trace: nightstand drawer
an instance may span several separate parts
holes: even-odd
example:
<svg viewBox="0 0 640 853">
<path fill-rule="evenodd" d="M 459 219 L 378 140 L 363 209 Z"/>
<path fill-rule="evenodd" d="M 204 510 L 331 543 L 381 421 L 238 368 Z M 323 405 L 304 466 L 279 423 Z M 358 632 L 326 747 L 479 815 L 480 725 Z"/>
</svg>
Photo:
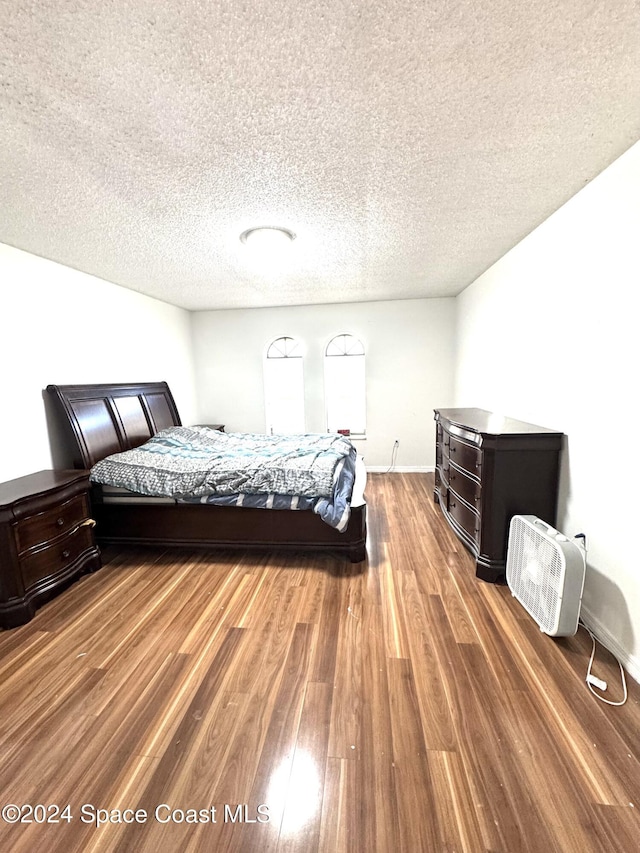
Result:
<svg viewBox="0 0 640 853">
<path fill-rule="evenodd" d="M 70 531 L 89 515 L 88 501 L 85 495 L 78 495 L 57 507 L 19 521 L 16 526 L 16 542 L 18 550 L 21 554 L 29 549 L 61 536 Z"/>
<path fill-rule="evenodd" d="M 91 525 L 87 524 L 78 527 L 75 531 L 70 534 L 50 543 L 48 547 L 33 552 L 20 560 L 20 568 L 25 589 L 26 590 L 45 578 L 53 578 L 67 568 L 73 566 L 74 562 L 85 552 L 93 548 L 93 534 Z"/>
</svg>

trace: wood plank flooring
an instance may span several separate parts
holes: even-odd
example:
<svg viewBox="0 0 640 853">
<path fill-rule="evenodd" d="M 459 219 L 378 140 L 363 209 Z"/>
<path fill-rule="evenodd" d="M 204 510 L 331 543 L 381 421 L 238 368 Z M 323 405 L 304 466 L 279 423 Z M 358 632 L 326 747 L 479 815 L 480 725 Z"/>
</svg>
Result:
<svg viewBox="0 0 640 853">
<path fill-rule="evenodd" d="M 28 625 L 0 634 L 0 805 L 19 806 L 25 822 L 11 824 L 11 807 L 0 822 L 0 851 L 259 851 L 263 853 L 368 853 L 377 852 L 544 853 L 630 853 L 640 847 L 640 686 L 633 681 L 624 708 L 607 707 L 591 696 L 583 682 L 592 642 L 582 629 L 575 638 L 554 640 L 542 634 L 506 588 L 476 581 L 471 557 L 452 534 L 432 500 L 431 475 L 375 474 L 369 476 L 369 563 L 356 567 L 332 556 L 118 549 L 105 552 L 103 570 L 84 578 L 41 609 Z M 611 684 L 608 696 L 619 698 L 617 664 L 600 648 L 595 672 Z"/>
</svg>

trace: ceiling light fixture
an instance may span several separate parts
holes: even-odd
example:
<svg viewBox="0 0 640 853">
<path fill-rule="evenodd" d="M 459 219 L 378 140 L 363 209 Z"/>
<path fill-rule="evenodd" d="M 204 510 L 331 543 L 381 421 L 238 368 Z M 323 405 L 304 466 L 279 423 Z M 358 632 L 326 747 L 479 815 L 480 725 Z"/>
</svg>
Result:
<svg viewBox="0 0 640 853">
<path fill-rule="evenodd" d="M 295 233 L 286 228 L 277 226 L 260 226 L 245 230 L 240 236 L 241 242 L 261 248 L 276 248 L 292 242 L 296 237 Z"/>
</svg>

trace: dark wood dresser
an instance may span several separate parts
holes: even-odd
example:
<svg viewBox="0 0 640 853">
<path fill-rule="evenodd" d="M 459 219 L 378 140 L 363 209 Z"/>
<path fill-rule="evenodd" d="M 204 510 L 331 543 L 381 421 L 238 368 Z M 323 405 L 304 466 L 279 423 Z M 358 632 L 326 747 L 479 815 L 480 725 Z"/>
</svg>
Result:
<svg viewBox="0 0 640 853">
<path fill-rule="evenodd" d="M 33 616 L 37 606 L 50 599 L 81 572 L 98 569 L 101 565 L 100 552 L 95 543 L 89 501 L 89 471 L 54 471 L 46 470 L 0 484 L 0 628 L 11 628 L 28 622 Z"/>
<path fill-rule="evenodd" d="M 436 431 L 436 465 L 434 498 L 439 503 L 450 526 L 476 558 L 476 576 L 486 581 L 504 582 L 509 521 L 515 514 L 531 514 L 539 517 L 551 525 L 555 525 L 559 475 L 559 462 L 563 433 L 473 408 L 435 409 Z"/>
</svg>

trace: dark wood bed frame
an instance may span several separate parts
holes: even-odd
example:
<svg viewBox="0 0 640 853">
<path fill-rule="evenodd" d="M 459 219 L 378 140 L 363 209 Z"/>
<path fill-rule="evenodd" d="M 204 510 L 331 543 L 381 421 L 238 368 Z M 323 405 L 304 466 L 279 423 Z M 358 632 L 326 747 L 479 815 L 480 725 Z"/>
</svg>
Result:
<svg viewBox="0 0 640 853">
<path fill-rule="evenodd" d="M 99 485 L 92 488 L 92 509 L 96 522 L 96 533 L 99 544 L 147 545 L 265 549 L 327 550 L 340 553 L 353 562 L 366 560 L 366 506 L 353 507 L 347 531 L 339 533 L 311 511 L 271 510 L 195 504 L 103 503 Z M 182 423 L 167 382 L 130 384 L 48 385 L 47 390 L 54 400 L 72 450 L 74 468 L 88 469 L 108 455 L 138 446 L 162 429 Z"/>
</svg>

